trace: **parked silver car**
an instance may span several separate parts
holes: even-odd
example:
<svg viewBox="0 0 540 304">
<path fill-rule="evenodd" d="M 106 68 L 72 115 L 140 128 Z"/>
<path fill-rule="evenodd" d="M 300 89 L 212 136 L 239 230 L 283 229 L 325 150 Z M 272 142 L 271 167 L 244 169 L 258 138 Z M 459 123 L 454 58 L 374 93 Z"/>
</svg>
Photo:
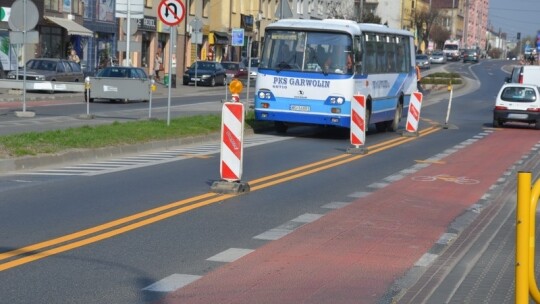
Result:
<svg viewBox="0 0 540 304">
<path fill-rule="evenodd" d="M 417 55 L 416 56 L 416 63 L 420 68 L 421 69 L 430 69 L 431 66 L 429 57 L 427 55 L 419 54 Z"/>
<path fill-rule="evenodd" d="M 433 64 L 434 63 L 439 64 L 443 64 L 447 62 L 447 59 L 445 55 L 442 51 L 435 51 L 431 54 L 430 58 L 430 62 Z"/>
<path fill-rule="evenodd" d="M 63 59 L 49 58 L 37 58 L 29 60 L 26 64 L 26 79 L 29 80 L 48 81 L 71 82 L 80 82 L 84 81 L 84 75 L 80 65 L 75 62 Z M 16 79 L 17 75 L 17 71 L 10 71 L 7 76 L 8 79 Z M 22 81 L 24 69 L 19 69 L 18 74 L 18 79 Z"/>
</svg>

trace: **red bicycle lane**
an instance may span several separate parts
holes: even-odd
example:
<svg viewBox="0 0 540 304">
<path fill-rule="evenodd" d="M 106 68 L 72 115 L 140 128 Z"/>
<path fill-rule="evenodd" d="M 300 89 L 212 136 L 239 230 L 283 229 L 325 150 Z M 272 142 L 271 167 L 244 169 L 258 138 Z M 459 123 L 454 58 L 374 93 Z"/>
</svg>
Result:
<svg viewBox="0 0 540 304">
<path fill-rule="evenodd" d="M 196 281 L 167 295 L 157 303 L 356 303 L 377 303 L 395 280 L 403 276 L 435 243 L 447 230 L 453 220 L 481 199 L 503 174 L 532 149 L 539 141 L 538 131 L 519 129 L 498 129 L 468 145 L 464 145 L 438 162 L 394 182 L 347 206 L 329 213 L 316 221 L 302 226 L 292 233 L 257 249 L 253 252 L 208 274 Z M 439 175 L 465 178 L 478 183 L 456 183 L 454 179 L 427 178 Z"/>
</svg>

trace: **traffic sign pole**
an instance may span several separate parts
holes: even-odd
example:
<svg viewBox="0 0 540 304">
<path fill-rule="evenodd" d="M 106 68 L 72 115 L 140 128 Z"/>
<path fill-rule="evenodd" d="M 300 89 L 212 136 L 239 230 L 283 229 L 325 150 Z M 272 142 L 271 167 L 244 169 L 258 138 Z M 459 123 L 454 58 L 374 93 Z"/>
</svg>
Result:
<svg viewBox="0 0 540 304">
<path fill-rule="evenodd" d="M 171 27 L 170 33 L 169 46 L 169 52 L 168 69 L 169 73 L 168 86 L 168 99 L 167 122 L 167 126 L 171 125 L 170 124 L 171 92 L 172 76 L 171 69 L 172 71 L 172 55 L 174 50 L 173 45 L 173 41 L 172 37 L 175 37 L 176 33 L 176 26 L 181 23 L 184 18 L 185 14 L 185 7 L 183 3 L 179 0 L 162 0 L 158 7 L 158 15 L 161 21 L 165 24 Z"/>
</svg>

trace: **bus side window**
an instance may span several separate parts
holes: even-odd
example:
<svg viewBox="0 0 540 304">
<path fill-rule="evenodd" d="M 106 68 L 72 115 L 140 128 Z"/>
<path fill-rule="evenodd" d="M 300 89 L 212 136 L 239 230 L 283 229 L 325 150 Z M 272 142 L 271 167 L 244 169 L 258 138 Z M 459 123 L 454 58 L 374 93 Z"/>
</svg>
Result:
<svg viewBox="0 0 540 304">
<path fill-rule="evenodd" d="M 363 56 L 362 52 L 363 48 L 362 49 L 361 39 L 359 36 L 355 36 L 355 46 L 354 51 L 355 59 L 354 57 L 355 67 L 355 73 L 357 74 L 361 74 L 362 72 L 362 56 Z"/>
</svg>

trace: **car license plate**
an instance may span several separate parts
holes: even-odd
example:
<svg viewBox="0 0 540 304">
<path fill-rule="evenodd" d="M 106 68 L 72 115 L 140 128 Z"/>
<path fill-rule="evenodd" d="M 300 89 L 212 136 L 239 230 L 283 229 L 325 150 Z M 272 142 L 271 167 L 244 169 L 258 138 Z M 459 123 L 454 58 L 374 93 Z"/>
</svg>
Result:
<svg viewBox="0 0 540 304">
<path fill-rule="evenodd" d="M 522 114 L 510 113 L 509 115 L 508 113 L 508 118 L 511 119 L 528 119 L 528 115 L 526 114 Z"/>
<path fill-rule="evenodd" d="M 199 78 L 191 78 L 192 81 L 198 81 L 201 79 Z"/>
<path fill-rule="evenodd" d="M 291 111 L 296 111 L 309 112 L 310 110 L 310 106 L 300 105 L 291 105 L 290 108 Z"/>
</svg>

